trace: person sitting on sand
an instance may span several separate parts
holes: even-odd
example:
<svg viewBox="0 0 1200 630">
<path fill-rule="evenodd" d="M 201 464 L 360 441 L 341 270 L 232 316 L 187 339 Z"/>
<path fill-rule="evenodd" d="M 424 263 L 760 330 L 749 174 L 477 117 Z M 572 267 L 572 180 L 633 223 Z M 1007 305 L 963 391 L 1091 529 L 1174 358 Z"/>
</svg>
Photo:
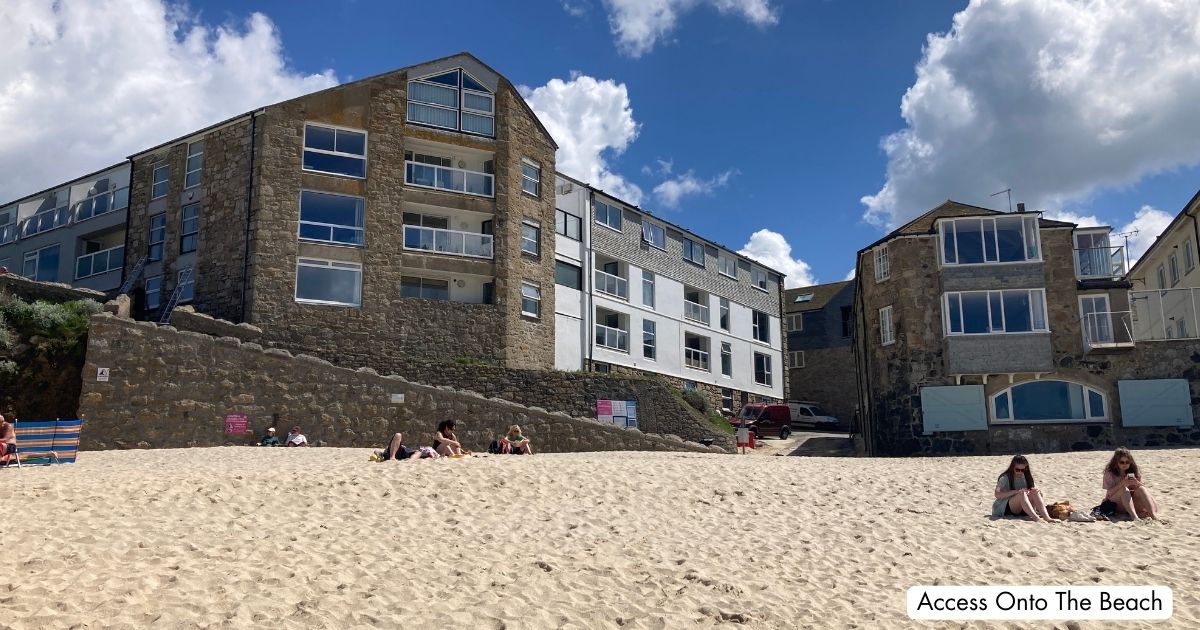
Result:
<svg viewBox="0 0 1200 630">
<path fill-rule="evenodd" d="M 1100 510 L 1104 511 L 1105 503 L 1115 504 L 1115 511 L 1129 515 L 1135 521 L 1146 519 L 1158 519 L 1158 506 L 1146 487 L 1139 469 L 1129 449 L 1122 447 L 1116 449 L 1104 471 L 1102 484 L 1106 493 Z"/>
<path fill-rule="evenodd" d="M 403 445 L 403 437 L 402 433 L 396 432 L 393 436 L 381 455 L 382 461 L 395 460 L 403 460 L 418 456 L 420 453 L 420 448 L 415 450 L 410 449 Z"/>
<path fill-rule="evenodd" d="M 995 498 L 992 513 L 993 517 L 1016 516 L 1025 514 L 1029 520 L 1037 522 L 1049 522 L 1053 520 L 1049 515 L 1041 491 L 1037 488 L 1027 459 L 1022 455 L 1016 455 L 1012 459 L 1007 469 L 999 476 L 994 494 Z"/>
<path fill-rule="evenodd" d="M 444 456 L 459 455 L 464 454 L 461 444 L 458 440 L 454 431 L 456 427 L 456 421 L 452 420 L 443 420 L 438 426 L 433 439 L 433 449 L 439 454 Z"/>
<path fill-rule="evenodd" d="M 306 436 L 302 434 L 300 426 L 294 426 L 286 438 L 285 443 L 285 447 L 305 447 L 309 446 Z"/>
<path fill-rule="evenodd" d="M 512 425 L 509 430 L 508 434 L 500 440 L 501 454 L 525 454 L 532 455 L 531 443 L 529 439 L 522 435 L 519 425 Z"/>
<path fill-rule="evenodd" d="M 15 452 L 16 443 L 15 430 L 13 424 L 9 423 L 4 416 L 0 413 L 0 460 L 7 464 L 9 458 L 11 453 Z"/>
<path fill-rule="evenodd" d="M 280 446 L 280 442 L 276 435 L 276 427 L 268 427 L 264 432 L 259 444 L 261 446 L 271 446 L 275 447 Z"/>
</svg>

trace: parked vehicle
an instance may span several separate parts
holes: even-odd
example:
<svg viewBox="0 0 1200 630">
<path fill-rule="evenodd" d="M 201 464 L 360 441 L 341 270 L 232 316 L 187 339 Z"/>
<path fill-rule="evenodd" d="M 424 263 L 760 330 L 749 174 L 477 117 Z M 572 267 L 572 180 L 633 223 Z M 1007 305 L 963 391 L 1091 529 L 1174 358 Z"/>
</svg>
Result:
<svg viewBox="0 0 1200 630">
<path fill-rule="evenodd" d="M 764 437 L 778 437 L 783 440 L 791 435 L 792 416 L 790 408 L 784 404 L 772 404 L 754 403 L 745 405 L 732 423 L 735 428 L 746 427 L 755 434 L 756 439 Z"/>
<path fill-rule="evenodd" d="M 813 402 L 807 401 L 794 401 L 787 404 L 791 412 L 791 425 L 793 429 L 800 427 L 811 427 L 825 429 L 832 429 L 840 425 L 839 419 L 830 415 Z"/>
</svg>

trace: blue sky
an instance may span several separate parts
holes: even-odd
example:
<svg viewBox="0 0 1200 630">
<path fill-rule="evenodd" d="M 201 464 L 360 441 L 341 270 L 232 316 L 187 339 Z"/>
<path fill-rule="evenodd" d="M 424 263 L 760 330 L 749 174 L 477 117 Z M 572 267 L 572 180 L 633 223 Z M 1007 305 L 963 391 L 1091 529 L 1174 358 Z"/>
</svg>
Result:
<svg viewBox="0 0 1200 630">
<path fill-rule="evenodd" d="M 1200 12 L 1184 0 L 1142 15 L 1113 0 L 925 0 L 921 2 L 782 0 L 533 0 L 517 2 L 462 0 L 435 10 L 416 10 L 416 2 L 192 0 L 187 6 L 152 0 L 105 0 L 107 7 L 70 0 L 55 6 L 35 0 L 16 0 L 0 23 L 1 40 L 28 38 L 28 46 L 0 44 L 13 63 L 0 73 L 0 108 L 77 122 L 79 139 L 70 159 L 30 160 L 31 147 L 45 146 L 46 139 L 23 129 L 8 130 L 24 139 L 0 148 L 0 168 L 14 165 L 0 189 L 6 200 L 116 161 L 136 150 L 253 106 L 467 49 L 528 90 L 536 110 L 571 126 L 583 111 L 610 113 L 611 123 L 558 141 L 574 146 L 570 174 L 636 198 L 642 206 L 734 249 L 743 248 L 796 277 L 826 282 L 842 280 L 854 265 L 854 252 L 894 226 L 948 198 L 1005 209 L 1006 201 L 988 194 L 1011 186 L 1014 199 L 1057 216 L 1141 229 L 1146 243 L 1200 186 L 1194 105 L 1200 92 L 1200 43 L 1176 36 L 1143 37 L 1180 21 L 1200 26 Z M 103 106 L 70 88 L 98 75 L 133 81 L 147 95 L 124 106 L 106 93 Z M 102 35 L 92 23 L 115 10 L 131 17 Z M 12 87 L 32 75 L 51 88 L 22 95 Z M 1163 69 L 1154 60 L 1168 54 L 1184 58 L 1183 68 Z M 1124 38 L 1133 52 L 1118 60 L 1105 51 Z M 178 99 L 164 94 L 178 76 L 191 77 Z M 929 34 L 942 34 L 926 53 Z"/>
</svg>

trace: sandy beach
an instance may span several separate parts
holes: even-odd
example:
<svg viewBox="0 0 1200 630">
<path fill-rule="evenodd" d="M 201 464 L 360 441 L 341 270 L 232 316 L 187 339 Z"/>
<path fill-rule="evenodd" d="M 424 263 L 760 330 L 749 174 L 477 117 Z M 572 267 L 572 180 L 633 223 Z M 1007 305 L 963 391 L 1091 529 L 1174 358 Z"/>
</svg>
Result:
<svg viewBox="0 0 1200 630">
<path fill-rule="evenodd" d="M 993 482 L 1008 460 L 996 457 L 892 460 L 628 453 L 480 457 L 453 461 L 370 463 L 367 450 L 226 448 L 82 453 L 75 465 L 0 471 L 0 628 L 245 627 L 671 628 L 733 624 L 763 628 L 1068 627 L 1065 622 L 913 622 L 905 615 L 905 589 L 920 584 L 1168 585 L 1174 588 L 1174 617 L 1166 623 L 1122 623 L 1120 627 L 1200 627 L 1200 529 L 1194 503 L 1200 499 L 1200 450 L 1139 451 L 1138 460 L 1167 517 L 1162 523 L 1034 523 L 989 519 Z M 1090 508 L 1100 501 L 1100 474 L 1108 453 L 1031 455 L 1033 469 L 1048 498 Z M 1082 622 L 1071 627 L 1117 627 L 1115 622 Z"/>
</svg>

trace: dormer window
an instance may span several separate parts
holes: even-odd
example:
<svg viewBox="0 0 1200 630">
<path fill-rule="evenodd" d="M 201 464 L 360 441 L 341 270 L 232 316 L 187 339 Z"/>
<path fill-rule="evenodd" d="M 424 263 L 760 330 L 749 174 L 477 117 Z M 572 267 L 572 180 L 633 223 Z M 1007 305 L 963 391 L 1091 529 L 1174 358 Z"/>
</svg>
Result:
<svg viewBox="0 0 1200 630">
<path fill-rule="evenodd" d="M 1037 216 L 1003 216 L 999 217 L 975 217 L 944 220 L 939 223 L 939 227 L 942 250 L 942 264 L 947 265 L 1009 263 L 1041 260 Z"/>
<path fill-rule="evenodd" d="M 461 68 L 447 72 L 411 80 L 408 85 L 408 121 L 414 123 L 479 135 L 494 137 L 495 96 L 493 92 Z"/>
</svg>

